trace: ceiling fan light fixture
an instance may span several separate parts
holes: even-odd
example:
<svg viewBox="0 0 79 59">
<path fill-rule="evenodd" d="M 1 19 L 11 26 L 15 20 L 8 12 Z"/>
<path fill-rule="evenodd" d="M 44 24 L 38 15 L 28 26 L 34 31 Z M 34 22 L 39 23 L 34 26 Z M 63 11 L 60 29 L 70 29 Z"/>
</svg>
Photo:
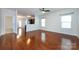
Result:
<svg viewBox="0 0 79 59">
<path fill-rule="evenodd" d="M 27 17 L 30 18 L 32 16 L 28 15 Z"/>
<path fill-rule="evenodd" d="M 25 18 L 25 16 L 22 16 L 18 15 L 17 18 Z"/>
<path fill-rule="evenodd" d="M 47 12 L 43 11 L 42 11 L 43 14 Z"/>
</svg>

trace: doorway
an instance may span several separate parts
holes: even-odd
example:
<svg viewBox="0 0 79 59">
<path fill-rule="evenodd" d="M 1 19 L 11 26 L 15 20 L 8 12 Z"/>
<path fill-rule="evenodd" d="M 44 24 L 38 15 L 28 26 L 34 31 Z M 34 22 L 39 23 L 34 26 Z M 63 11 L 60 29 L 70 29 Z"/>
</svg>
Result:
<svg viewBox="0 0 79 59">
<path fill-rule="evenodd" d="M 13 17 L 11 16 L 5 16 L 4 23 L 5 21 L 4 25 L 5 31 L 4 29 L 5 33 L 12 33 L 13 31 Z"/>
</svg>

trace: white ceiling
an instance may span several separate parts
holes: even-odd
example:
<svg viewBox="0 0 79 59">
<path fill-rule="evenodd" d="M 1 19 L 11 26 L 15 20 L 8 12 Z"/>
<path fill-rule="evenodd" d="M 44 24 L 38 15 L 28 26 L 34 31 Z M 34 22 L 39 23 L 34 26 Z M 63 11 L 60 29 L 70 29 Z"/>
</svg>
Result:
<svg viewBox="0 0 79 59">
<path fill-rule="evenodd" d="M 33 15 L 42 15 L 42 12 L 38 9 L 40 8 L 16 8 L 18 13 L 18 15 L 24 15 L 22 16 Z M 50 10 L 49 14 L 50 13 L 53 12 L 64 9 L 65 8 L 45 8 L 46 10 Z"/>
</svg>

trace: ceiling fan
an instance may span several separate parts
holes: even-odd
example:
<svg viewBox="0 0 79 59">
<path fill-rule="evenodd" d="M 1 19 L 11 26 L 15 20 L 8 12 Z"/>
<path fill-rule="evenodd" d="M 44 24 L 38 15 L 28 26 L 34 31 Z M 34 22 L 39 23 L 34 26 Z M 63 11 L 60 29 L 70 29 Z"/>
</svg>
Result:
<svg viewBox="0 0 79 59">
<path fill-rule="evenodd" d="M 50 12 L 51 11 L 44 8 L 42 8 L 39 10 L 43 12 L 42 13 Z"/>
</svg>

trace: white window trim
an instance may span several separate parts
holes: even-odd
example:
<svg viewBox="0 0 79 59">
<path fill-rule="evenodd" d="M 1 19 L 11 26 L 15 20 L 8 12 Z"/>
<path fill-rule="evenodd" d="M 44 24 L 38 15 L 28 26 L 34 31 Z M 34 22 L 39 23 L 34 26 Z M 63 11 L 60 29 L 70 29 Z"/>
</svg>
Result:
<svg viewBox="0 0 79 59">
<path fill-rule="evenodd" d="M 62 29 L 71 29 L 72 28 L 72 15 L 73 13 L 64 14 L 60 16 L 60 20 L 61 20 L 61 27 Z M 62 20 L 61 18 L 63 16 L 71 15 L 71 21 L 69 22 L 70 23 L 70 27 L 69 28 L 66 28 L 66 27 L 62 27 L 62 23 L 66 23 L 66 22 L 63 21 Z M 68 22 L 67 23 L 68 23 Z"/>
</svg>

